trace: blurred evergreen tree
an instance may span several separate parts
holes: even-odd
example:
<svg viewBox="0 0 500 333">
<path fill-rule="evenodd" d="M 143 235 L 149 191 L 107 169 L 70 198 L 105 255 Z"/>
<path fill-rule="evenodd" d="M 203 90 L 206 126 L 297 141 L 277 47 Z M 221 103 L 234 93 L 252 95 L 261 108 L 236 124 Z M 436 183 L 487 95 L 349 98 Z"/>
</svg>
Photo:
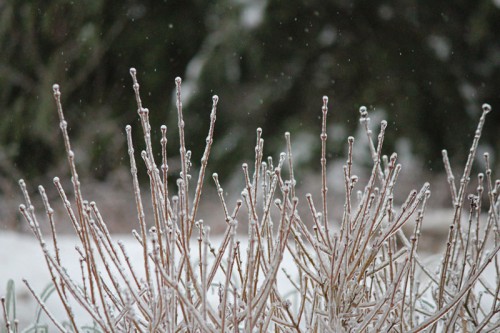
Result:
<svg viewBox="0 0 500 333">
<path fill-rule="evenodd" d="M 500 5 L 498 1 L 460 1 L 451 3 L 445 0 L 427 1 L 334 1 L 270 0 L 266 1 L 238 1 L 241 5 L 237 14 L 225 18 L 227 29 L 216 29 L 216 46 L 212 46 L 204 56 L 206 65 L 200 73 L 199 84 L 200 92 L 191 103 L 198 108 L 207 100 L 211 88 L 221 92 L 221 108 L 228 110 L 218 118 L 228 117 L 225 122 L 236 124 L 237 130 L 230 126 L 223 128 L 226 133 L 238 133 L 234 151 L 243 146 L 249 147 L 248 135 L 253 136 L 254 126 L 263 126 L 265 136 L 279 134 L 281 146 L 281 134 L 288 129 L 300 130 L 300 125 L 310 132 L 312 127 L 318 132 L 322 94 L 330 97 L 330 121 L 347 125 L 350 133 L 357 124 L 359 106 L 363 104 L 383 112 L 390 125 L 396 124 L 388 129 L 387 151 L 394 148 L 395 138 L 409 138 L 415 154 L 423 158 L 429 168 L 441 168 L 441 149 L 448 148 L 452 159 L 465 159 L 483 102 L 492 104 L 494 109 L 500 107 L 500 95 L 498 88 L 500 81 Z M 500 154 L 500 139 L 495 133 L 500 117 L 497 111 L 489 116 L 485 140 L 493 149 L 492 153 Z M 346 146 L 344 138 L 334 144 L 334 155 Z M 261 7 L 262 11 L 260 18 L 250 19 Z"/>
<path fill-rule="evenodd" d="M 98 0 L 81 3 L 76 1 L 58 0 L 48 2 L 11 0 L 0 3 L 0 106 L 1 110 L 0 133 L 0 177 L 16 178 L 20 175 L 31 177 L 45 173 L 63 162 L 60 135 L 57 129 L 58 119 L 52 96 L 52 84 L 56 82 L 61 85 L 64 107 L 79 162 L 95 169 L 95 176 L 103 178 L 118 165 L 125 149 L 123 137 L 119 135 L 126 124 L 136 121 L 135 105 L 128 68 L 135 66 L 140 70 L 144 96 L 149 106 L 154 106 L 154 123 L 165 122 L 166 111 L 172 101 L 164 93 L 172 90 L 174 77 L 182 74 L 188 62 L 197 52 L 206 32 L 204 21 L 205 10 L 211 3 L 203 1 L 110 1 Z M 51 170 L 50 175 L 56 175 L 60 170 Z M 171 78 L 172 84 L 167 84 L 164 78 Z"/>
<path fill-rule="evenodd" d="M 97 0 L 84 3 L 61 0 L 46 2 L 9 0 L 0 4 L 0 177 L 18 178 L 18 173 L 29 177 L 46 172 L 61 160 L 62 149 L 56 129 L 57 117 L 51 95 L 51 85 L 60 82 L 67 116 L 75 146 L 85 145 L 79 156 L 80 163 L 95 168 L 95 176 L 102 179 L 121 162 L 126 150 L 122 134 L 124 124 L 137 122 L 128 68 L 133 66 L 138 69 L 144 104 L 151 109 L 152 125 L 169 124 L 169 145 L 176 146 L 176 114 L 172 100 L 173 78 L 183 76 L 188 144 L 197 163 L 202 151 L 213 93 L 220 97 L 214 154 L 220 162 L 211 168 L 221 171 L 233 161 L 251 157 L 256 127 L 263 126 L 268 152 L 276 153 L 282 146 L 282 133 L 291 129 L 293 138 L 302 131 L 319 134 L 321 95 L 330 96 L 330 123 L 345 124 L 350 132 L 357 124 L 359 106 L 363 104 L 382 112 L 393 127 L 388 132 L 388 150 L 394 146 L 396 137 L 408 137 L 413 144 L 413 151 L 430 163 L 429 167 L 440 166 L 440 150 L 448 147 L 451 157 L 465 158 L 482 102 L 489 102 L 495 110 L 500 107 L 500 5 L 498 0 L 465 1 L 393 0 L 334 1 L 274 0 L 109 1 Z M 484 139 L 500 154 L 500 139 L 493 124 L 500 124 L 499 112 L 492 112 Z M 346 138 L 338 138 L 331 146 L 333 155 L 341 153 Z"/>
</svg>

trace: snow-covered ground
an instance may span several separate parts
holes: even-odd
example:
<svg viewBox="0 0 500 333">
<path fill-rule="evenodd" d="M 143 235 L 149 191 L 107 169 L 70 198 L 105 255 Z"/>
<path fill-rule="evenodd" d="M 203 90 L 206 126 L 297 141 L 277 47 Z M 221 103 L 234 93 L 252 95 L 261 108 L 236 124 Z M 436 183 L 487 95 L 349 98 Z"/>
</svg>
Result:
<svg viewBox="0 0 500 333">
<path fill-rule="evenodd" d="M 41 294 L 46 287 L 50 285 L 50 279 L 45 260 L 38 243 L 31 234 L 0 230 L 0 295 L 5 296 L 8 279 L 12 279 L 15 283 L 17 298 L 17 317 L 23 329 L 35 321 L 37 304 L 21 279 L 27 279 L 37 294 Z M 445 244 L 446 235 L 450 219 L 449 212 L 444 211 L 430 213 L 424 223 L 422 240 L 420 249 L 426 251 L 424 255 L 426 263 L 439 263 L 440 257 L 432 254 L 430 251 L 440 250 Z M 61 251 L 62 262 L 69 275 L 77 278 L 81 276 L 78 255 L 75 249 L 77 241 L 73 235 L 58 235 L 58 244 Z M 142 249 L 138 242 L 130 235 L 124 234 L 113 234 L 113 241 L 123 241 L 132 262 L 140 266 L 143 261 Z M 48 299 L 47 304 L 52 313 L 60 320 L 67 319 L 55 292 Z M 295 304 L 295 299 L 291 296 L 292 286 L 281 270 L 278 277 L 280 289 L 284 298 L 289 298 Z M 295 265 L 287 252 L 280 267 L 285 268 L 291 275 L 297 275 Z M 494 284 L 497 278 L 494 265 L 490 265 L 482 277 L 490 284 Z M 91 323 L 91 319 L 79 313 L 78 306 L 75 306 L 81 325 Z M 217 250 L 221 239 L 216 236 L 211 239 L 212 244 Z M 214 301 L 217 297 L 216 290 L 208 294 Z M 246 235 L 239 235 L 240 241 L 246 239 Z M 437 267 L 435 264 L 427 267 Z M 51 238 L 47 236 L 47 243 Z"/>
<path fill-rule="evenodd" d="M 17 316 L 23 328 L 33 321 L 36 314 L 37 303 L 21 279 L 26 279 L 30 284 L 36 293 L 40 295 L 43 291 L 50 283 L 50 276 L 40 247 L 33 235 L 10 232 L 0 232 L 0 295 L 5 295 L 7 283 L 9 279 L 13 280 L 16 286 L 17 302 Z M 76 237 L 69 235 L 60 235 L 58 238 L 58 245 L 60 249 L 63 265 L 71 276 L 80 276 L 80 269 L 78 255 L 75 249 L 76 241 Z M 114 239 L 123 241 L 132 260 L 142 260 L 142 251 L 137 241 L 130 236 L 126 235 L 116 235 Z M 47 305 L 55 316 L 61 320 L 65 318 L 63 310 L 55 293 L 48 298 Z"/>
<path fill-rule="evenodd" d="M 17 316 L 23 328 L 32 323 L 36 315 L 37 303 L 21 279 L 26 279 L 39 296 L 50 283 L 50 276 L 39 244 L 31 233 L 20 233 L 9 231 L 0 231 L 0 295 L 5 295 L 8 280 L 12 279 L 15 283 L 17 298 Z M 70 234 L 62 234 L 57 237 L 61 255 L 62 262 L 71 277 L 80 277 L 79 257 L 75 247 L 77 240 L 75 236 Z M 143 263 L 142 249 L 138 242 L 129 234 L 113 234 L 113 240 L 123 242 L 133 263 Z M 447 213 L 436 213 L 432 218 L 433 222 L 428 222 L 428 235 L 433 237 L 429 245 L 434 242 L 433 249 L 439 247 L 440 241 L 437 246 L 435 237 L 444 238 L 443 231 L 447 230 L 447 226 L 440 227 L 441 221 L 449 221 Z M 64 312 L 57 295 L 53 293 L 47 300 L 47 304 L 52 313 L 60 320 L 66 320 Z M 295 271 L 295 265 L 287 252 L 280 268 L 284 268 L 292 275 Z M 281 270 L 279 274 L 280 287 L 283 287 L 283 296 L 288 297 L 291 286 Z M 221 238 L 216 236 L 211 238 L 212 245 L 217 249 Z M 89 317 L 78 315 L 81 319 L 91 321 Z M 239 235 L 241 240 L 246 239 L 246 235 Z M 46 241 L 50 242 L 51 237 L 47 234 Z M 75 309 L 79 308 L 78 304 Z"/>
<path fill-rule="evenodd" d="M 0 295 L 5 296 L 8 280 L 12 279 L 15 283 L 17 298 L 17 318 L 22 328 L 26 328 L 33 322 L 36 315 L 37 303 L 21 280 L 26 279 L 39 296 L 51 283 L 50 276 L 40 247 L 33 235 L 12 232 L 0 231 Z M 58 245 L 60 249 L 62 263 L 69 275 L 76 279 L 81 276 L 78 253 L 75 249 L 77 242 L 76 237 L 69 235 L 59 235 L 58 240 Z M 137 263 L 138 272 L 143 261 L 143 255 L 142 248 L 134 237 L 130 235 L 122 234 L 116 234 L 112 236 L 114 241 L 121 241 L 125 246 L 132 263 Z M 53 293 L 48 299 L 46 303 L 51 312 L 58 320 L 63 321 L 67 319 L 57 295 Z M 278 275 L 279 287 L 283 297 L 288 298 L 293 287 L 281 270 Z M 297 275 L 295 267 L 290 254 L 286 253 L 280 268 L 284 268 L 292 275 Z M 79 310 L 79 306 L 75 304 L 74 308 L 81 325 L 92 323 L 91 318 Z M 218 297 L 215 288 L 208 293 L 210 301 L 217 302 Z M 222 237 L 211 237 L 212 246 L 218 249 Z M 195 239 L 191 245 L 198 247 Z M 216 285 L 218 276 L 216 275 L 213 285 Z M 48 235 L 46 241 L 51 241 Z M 241 235 L 244 239 L 247 235 Z M 4 320 L 0 320 L 2 326 Z M 292 297 L 291 301 L 296 301 Z"/>
</svg>

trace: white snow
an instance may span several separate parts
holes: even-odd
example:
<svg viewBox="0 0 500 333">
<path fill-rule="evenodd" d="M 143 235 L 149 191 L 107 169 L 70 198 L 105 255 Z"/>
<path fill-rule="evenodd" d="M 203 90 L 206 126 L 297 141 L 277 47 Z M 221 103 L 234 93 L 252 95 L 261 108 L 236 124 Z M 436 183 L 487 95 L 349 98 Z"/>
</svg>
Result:
<svg viewBox="0 0 500 333">
<path fill-rule="evenodd" d="M 26 279 L 39 296 L 51 281 L 42 251 L 36 239 L 30 234 L 24 234 L 2 231 L 0 235 L 0 295 L 5 296 L 8 279 L 12 279 L 15 283 L 17 298 L 17 318 L 22 329 L 32 324 L 36 315 L 37 303 L 21 279 Z M 78 243 L 76 237 L 69 235 L 60 235 L 58 239 L 58 245 L 60 249 L 62 264 L 72 278 L 78 283 L 80 275 L 79 256 L 74 247 Z M 114 242 L 120 241 L 124 243 L 128 254 L 137 271 L 141 271 L 143 260 L 142 248 L 132 235 L 112 235 Z M 60 321 L 68 320 L 55 291 L 48 299 L 46 304 L 53 315 Z M 291 297 L 292 285 L 281 270 L 278 272 L 279 289 L 284 299 Z M 290 255 L 287 251 L 280 268 L 285 268 L 292 277 L 297 275 L 296 267 Z M 81 326 L 93 323 L 90 316 L 86 315 L 77 303 L 72 305 Z M 211 304 L 218 304 L 218 296 L 215 287 L 208 293 Z M 211 237 L 211 243 L 217 250 L 222 237 Z M 216 275 L 212 286 L 218 285 L 218 281 L 225 282 Z M 193 239 L 192 248 L 198 247 L 197 241 Z M 46 243 L 51 242 L 50 236 L 46 235 Z M 43 322 L 48 324 L 48 319 L 43 315 Z M 291 302 L 296 303 L 296 298 L 290 298 Z M 246 238 L 246 235 L 241 235 L 240 238 Z M 0 325 L 3 325 L 3 320 L 0 320 Z M 245 247 L 241 249 L 246 252 Z"/>
<path fill-rule="evenodd" d="M 37 303 L 21 280 L 26 279 L 37 294 L 40 295 L 46 287 L 50 285 L 51 280 L 41 248 L 33 235 L 10 232 L 0 232 L 0 295 L 5 295 L 8 280 L 12 279 L 15 283 L 17 299 L 17 316 L 22 328 L 32 323 L 36 313 Z M 75 277 L 80 276 L 79 256 L 75 249 L 77 242 L 75 237 L 68 235 L 59 235 L 58 240 L 62 263 L 70 276 Z M 142 250 L 136 240 L 127 235 L 119 235 L 114 237 L 123 241 L 132 260 L 142 260 Z M 48 298 L 47 305 L 58 320 L 66 320 L 63 309 L 55 292 Z M 49 242 L 49 237 L 45 240 Z"/>
</svg>

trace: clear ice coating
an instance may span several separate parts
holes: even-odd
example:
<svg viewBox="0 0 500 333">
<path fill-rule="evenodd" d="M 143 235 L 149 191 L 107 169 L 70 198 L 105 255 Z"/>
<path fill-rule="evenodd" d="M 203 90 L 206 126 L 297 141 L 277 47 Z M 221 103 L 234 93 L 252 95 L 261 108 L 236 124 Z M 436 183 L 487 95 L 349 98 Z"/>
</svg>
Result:
<svg viewBox="0 0 500 333">
<path fill-rule="evenodd" d="M 362 118 L 366 118 L 368 115 L 367 108 L 365 106 L 361 106 L 359 110 L 360 114 Z"/>
<path fill-rule="evenodd" d="M 168 187 L 158 174 L 149 144 L 141 153 L 151 174 L 150 183 L 154 214 L 143 210 L 131 137 L 131 126 L 127 124 L 126 129 L 134 186 L 135 204 L 142 233 L 131 231 L 144 252 L 132 260 L 126 253 L 124 243 L 119 243 L 127 264 L 118 261 L 110 240 L 101 237 L 105 223 L 90 216 L 98 215 L 96 203 L 77 199 L 74 211 L 84 209 L 81 217 L 76 216 L 58 178 L 54 181 L 83 246 L 78 247 L 82 266 L 88 264 L 89 272 L 83 269 L 75 281 L 95 281 L 96 294 L 103 293 L 102 306 L 97 307 L 55 259 L 51 245 L 43 241 L 24 180 L 19 182 L 27 201 L 19 208 L 38 239 L 50 268 L 54 268 L 56 288 L 66 288 L 68 295 L 78 295 L 80 303 L 95 315 L 95 324 L 103 330 L 125 332 L 139 328 L 147 332 L 152 318 L 168 332 L 186 329 L 198 332 L 254 331 L 269 323 L 279 330 L 302 331 L 325 325 L 332 331 L 382 331 L 397 327 L 401 331 L 422 332 L 436 324 L 435 332 L 447 327 L 466 325 L 478 327 L 488 315 L 486 306 L 480 311 L 482 298 L 494 298 L 495 286 L 488 288 L 487 283 L 476 283 L 488 263 L 494 261 L 499 250 L 498 240 L 485 230 L 494 230 L 494 214 L 484 214 L 480 223 L 471 223 L 470 234 L 465 227 L 450 234 L 449 247 L 470 249 L 446 254 L 434 277 L 431 266 L 424 271 L 417 255 L 416 245 L 421 234 L 419 227 L 430 191 L 426 182 L 420 191 L 412 190 L 401 208 L 397 206 L 403 197 L 393 190 L 401 167 L 398 163 L 391 172 L 398 155 L 382 156 L 385 173 L 374 168 L 371 177 L 353 175 L 349 157 L 344 179 L 352 189 L 356 182 L 368 181 L 366 188 L 356 191 L 358 202 L 352 205 L 350 191 L 346 191 L 343 214 L 328 214 L 326 167 L 322 172 L 324 183 L 316 182 L 315 195 L 322 191 L 323 207 L 316 207 L 310 193 L 306 195 L 309 213 L 302 213 L 296 196 L 288 190 L 297 182 L 290 173 L 281 169 L 287 157 L 292 171 L 291 147 L 287 153 L 280 153 L 278 166 L 274 168 L 271 157 L 264 163 L 262 130 L 257 128 L 256 162 L 242 164 L 246 185 L 233 213 L 229 214 L 217 173 L 211 174 L 216 182 L 218 196 L 223 205 L 227 229 L 218 248 L 211 245 L 209 237 L 210 227 L 194 214 L 198 201 L 190 199 L 202 190 L 190 191 L 191 152 L 182 144 L 181 152 L 185 157 L 177 188 L 168 194 Z M 482 195 L 496 198 L 500 181 L 491 189 L 489 155 L 484 155 L 488 170 L 478 176 L 478 185 L 468 197 L 476 210 L 488 201 L 481 202 Z M 148 111 L 141 106 L 135 68 L 130 68 L 146 142 L 150 141 Z M 237 219 L 250 227 L 251 234 L 247 241 L 255 246 L 245 252 L 240 249 L 240 234 L 235 240 Z M 299 296 L 288 299 L 289 293 L 277 301 L 276 297 L 287 280 L 275 274 L 281 266 L 287 266 L 285 274 Z M 100 270 L 99 264 L 114 266 L 125 280 L 136 272 L 144 273 L 133 283 L 124 285 L 122 279 L 106 270 Z M 463 318 L 453 304 L 466 305 L 479 320 L 475 323 L 469 318 Z M 207 287 L 219 285 L 219 297 L 232 296 L 228 306 L 222 306 Z M 199 228 L 204 247 L 190 247 L 193 226 Z M 367 107 L 360 107 L 362 126 L 370 136 Z M 469 193 L 470 188 L 461 185 L 470 181 L 468 172 L 456 193 Z M 326 132 L 327 97 L 323 96 L 323 131 Z M 406 222 L 414 231 L 412 236 L 400 229 Z M 54 84 L 53 88 L 60 111 L 59 86 Z M 302 322 L 292 323 L 300 317 L 300 302 L 305 310 Z M 493 321 L 480 327 L 493 331 L 496 327 Z M 354 137 L 348 137 L 349 153 L 351 158 Z M 77 222 L 87 217 L 92 218 L 80 228 Z M 483 104 L 483 113 L 491 112 L 491 106 Z M 328 227 L 336 221 L 338 227 L 330 233 Z M 388 183 L 383 183 L 384 174 L 388 176 L 394 172 Z M 179 127 L 183 130 L 184 122 L 180 111 Z M 375 151 L 371 142 L 371 150 L 380 154 L 382 143 Z M 178 98 L 181 80 L 176 78 Z M 162 143 L 162 153 L 166 152 L 166 139 Z M 161 129 L 164 139 L 167 129 L 164 124 Z M 183 322 L 186 314 L 192 319 L 189 323 Z M 67 147 L 67 154 L 72 160 L 73 152 Z M 255 172 L 252 183 L 249 168 Z M 215 94 L 212 99 L 215 105 L 219 99 Z M 225 329 L 219 324 L 227 318 Z M 290 132 L 285 132 L 289 147 Z M 491 229 L 479 229 L 490 223 Z M 83 263 L 91 255 L 97 258 Z M 67 124 L 62 118 L 61 123 L 64 130 Z M 478 149 L 475 141 L 471 153 Z M 460 210 L 468 208 L 461 202 Z M 213 275 L 206 269 L 214 267 Z M 381 121 L 384 130 L 388 123 Z M 210 133 L 206 143 L 212 142 Z M 248 295 L 256 295 L 251 302 Z M 117 319 L 114 314 L 125 314 Z M 202 157 L 202 166 L 208 158 Z M 238 292 L 235 286 L 244 286 Z M 52 208 L 45 211 L 53 215 Z M 241 206 L 243 213 L 237 216 Z"/>
<path fill-rule="evenodd" d="M 486 103 L 485 102 L 482 106 L 482 108 L 485 113 L 489 113 L 492 109 L 490 104 Z"/>
</svg>

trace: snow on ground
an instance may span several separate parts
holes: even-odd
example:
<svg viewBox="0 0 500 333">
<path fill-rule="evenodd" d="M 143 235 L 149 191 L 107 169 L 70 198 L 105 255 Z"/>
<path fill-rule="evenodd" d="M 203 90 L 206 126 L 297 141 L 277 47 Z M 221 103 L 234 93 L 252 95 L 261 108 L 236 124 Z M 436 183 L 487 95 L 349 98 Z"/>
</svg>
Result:
<svg viewBox="0 0 500 333">
<path fill-rule="evenodd" d="M 37 304 L 22 281 L 23 277 L 29 282 L 37 294 L 41 294 L 50 283 L 50 278 L 43 255 L 38 243 L 32 235 L 0 230 L 0 295 L 5 296 L 8 279 L 12 279 L 15 283 L 17 298 L 17 316 L 22 329 L 33 323 L 36 313 Z M 430 214 L 424 223 L 422 240 L 420 249 L 426 249 L 425 261 L 431 269 L 439 266 L 440 256 L 429 251 L 441 250 L 445 243 L 447 227 L 443 228 L 449 224 L 444 221 L 450 221 L 450 212 L 441 211 Z M 71 276 L 77 279 L 81 276 L 78 256 L 74 246 L 78 243 L 74 235 L 58 235 L 58 241 L 63 265 Z M 143 261 L 142 247 L 131 235 L 123 234 L 114 234 L 112 237 L 115 242 L 119 240 L 123 242 L 135 267 L 139 272 Z M 293 304 L 297 304 L 292 285 L 280 270 L 278 278 L 280 291 L 285 299 L 290 299 Z M 55 292 L 49 297 L 47 304 L 52 313 L 60 320 L 67 319 Z M 280 268 L 284 268 L 293 276 L 297 276 L 296 267 L 290 255 L 286 253 Z M 494 265 L 490 265 L 481 278 L 489 284 L 493 286 L 497 278 Z M 91 319 L 79 310 L 79 306 L 75 304 L 74 308 L 80 321 L 78 324 L 82 325 L 91 323 Z M 212 304 L 216 304 L 218 296 L 215 287 L 209 294 Z M 219 235 L 211 238 L 212 246 L 217 250 L 221 239 Z M 239 235 L 240 240 L 245 244 L 246 235 Z M 198 247 L 195 239 L 191 247 Z M 46 242 L 51 242 L 50 237 L 46 236 Z M 217 284 L 217 275 L 213 284 Z M 243 244 L 242 251 L 246 250 Z"/>
<path fill-rule="evenodd" d="M 36 315 L 37 303 L 21 279 L 26 279 L 39 296 L 50 283 L 50 278 L 44 257 L 38 243 L 32 235 L 12 232 L 0 231 L 0 295 L 5 296 L 8 279 L 12 279 L 15 283 L 17 298 L 17 317 L 22 328 L 29 326 L 33 321 Z M 62 263 L 69 275 L 76 279 L 81 276 L 78 255 L 75 249 L 77 242 L 76 237 L 69 235 L 62 235 L 57 237 L 60 250 Z M 135 266 L 136 270 L 140 272 L 143 261 L 142 248 L 134 237 L 124 234 L 112 235 L 114 241 L 123 241 L 132 262 Z M 47 305 L 53 315 L 60 321 L 66 320 L 65 313 L 55 292 L 48 298 Z M 289 298 L 293 287 L 281 270 L 278 277 L 280 291 L 285 299 Z M 293 276 L 297 274 L 291 257 L 287 252 L 280 267 L 285 269 Z M 73 305 L 80 325 L 89 324 L 93 321 L 79 309 L 78 304 Z M 209 294 L 209 300 L 216 304 L 218 297 L 216 291 L 213 287 Z M 211 237 L 212 246 L 218 249 L 221 239 L 220 237 Z M 218 275 L 216 275 L 213 285 L 217 284 Z M 45 241 L 49 244 L 50 239 L 47 235 Z M 197 247 L 196 239 L 191 245 Z M 292 298 L 290 299 L 294 304 L 296 299 Z M 245 238 L 246 234 L 239 237 Z M 2 326 L 4 320 L 0 320 Z"/>
<path fill-rule="evenodd" d="M 12 232 L 0 232 L 0 296 L 5 294 L 8 280 L 12 279 L 16 285 L 17 303 L 17 316 L 23 328 L 32 322 L 35 316 L 37 305 L 32 295 L 22 281 L 22 279 L 26 279 L 39 296 L 50 283 L 50 276 L 40 246 L 32 234 L 23 234 Z M 59 235 L 58 240 L 63 265 L 67 270 L 70 276 L 80 276 L 80 269 L 78 255 L 75 249 L 76 239 L 74 236 L 66 235 Z M 123 240 L 129 252 L 130 257 L 134 260 L 142 260 L 142 251 L 137 242 L 131 236 L 125 235 L 119 235 L 114 238 Z M 48 299 L 47 303 L 53 314 L 60 320 L 65 319 L 64 312 L 56 294 L 55 293 Z"/>
</svg>

